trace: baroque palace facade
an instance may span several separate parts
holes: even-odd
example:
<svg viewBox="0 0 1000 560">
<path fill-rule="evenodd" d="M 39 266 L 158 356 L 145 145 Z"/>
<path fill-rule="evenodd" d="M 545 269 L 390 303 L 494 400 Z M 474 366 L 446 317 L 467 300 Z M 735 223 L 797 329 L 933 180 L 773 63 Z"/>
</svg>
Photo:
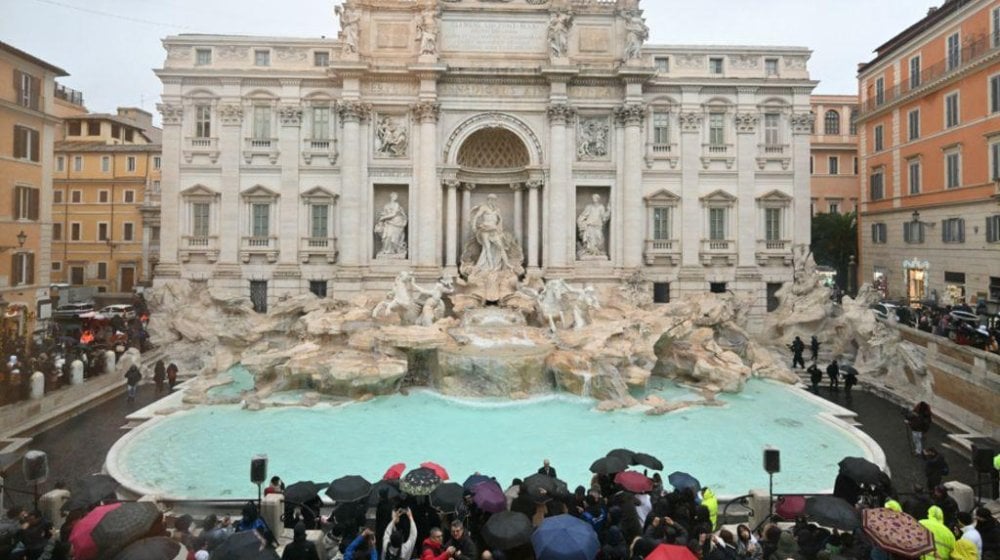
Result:
<svg viewBox="0 0 1000 560">
<path fill-rule="evenodd" d="M 809 244 L 811 95 L 807 48 L 643 45 L 649 33 L 637 0 L 348 0 L 337 9 L 341 30 L 337 40 L 180 34 L 164 39 L 167 61 L 157 72 L 163 83 L 162 237 L 157 282 L 180 278 L 206 282 L 220 295 L 250 297 L 259 311 L 283 296 L 312 291 L 322 296 L 384 291 L 400 271 L 411 270 L 420 281 L 493 269 L 599 285 L 617 283 L 640 269 L 659 302 L 691 292 L 729 291 L 753 294 L 761 315 L 771 294 L 792 278 L 793 247 Z"/>
</svg>

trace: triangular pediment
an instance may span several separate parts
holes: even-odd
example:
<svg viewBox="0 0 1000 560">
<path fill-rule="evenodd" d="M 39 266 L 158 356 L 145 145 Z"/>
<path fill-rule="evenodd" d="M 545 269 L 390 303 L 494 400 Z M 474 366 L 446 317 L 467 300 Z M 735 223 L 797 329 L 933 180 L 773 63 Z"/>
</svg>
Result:
<svg viewBox="0 0 1000 560">
<path fill-rule="evenodd" d="M 680 202 L 681 198 L 672 192 L 666 189 L 661 189 L 644 197 L 647 204 L 675 204 Z"/>
<path fill-rule="evenodd" d="M 300 197 L 304 199 L 337 199 L 339 195 L 319 186 L 317 186 L 301 194 Z"/>
<path fill-rule="evenodd" d="M 707 203 L 734 203 L 737 199 L 735 196 L 723 190 L 719 189 L 701 198 L 700 201 Z"/>
<path fill-rule="evenodd" d="M 257 185 L 241 193 L 242 198 L 276 199 L 279 196 L 277 192 L 271 190 L 261 185 Z"/>
<path fill-rule="evenodd" d="M 201 184 L 197 184 L 179 193 L 183 197 L 214 197 L 219 196 L 219 193 Z"/>
<path fill-rule="evenodd" d="M 763 202 L 788 202 L 792 201 L 792 197 L 786 193 L 779 190 L 773 190 L 757 198 L 757 200 Z"/>
</svg>

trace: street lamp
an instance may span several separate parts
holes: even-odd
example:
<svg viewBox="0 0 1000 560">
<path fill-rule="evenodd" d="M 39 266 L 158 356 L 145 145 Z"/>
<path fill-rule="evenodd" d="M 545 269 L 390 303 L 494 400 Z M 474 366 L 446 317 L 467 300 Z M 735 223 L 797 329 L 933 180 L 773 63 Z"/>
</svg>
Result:
<svg viewBox="0 0 1000 560">
<path fill-rule="evenodd" d="M 19 248 L 23 248 L 24 245 L 27 239 L 27 234 L 22 229 L 16 237 L 18 244 L 17 246 L 11 245 L 0 245 L 0 253 L 13 249 Z"/>
<path fill-rule="evenodd" d="M 915 224 L 920 222 L 920 215 L 919 211 L 915 210 L 912 214 L 912 220 Z"/>
</svg>

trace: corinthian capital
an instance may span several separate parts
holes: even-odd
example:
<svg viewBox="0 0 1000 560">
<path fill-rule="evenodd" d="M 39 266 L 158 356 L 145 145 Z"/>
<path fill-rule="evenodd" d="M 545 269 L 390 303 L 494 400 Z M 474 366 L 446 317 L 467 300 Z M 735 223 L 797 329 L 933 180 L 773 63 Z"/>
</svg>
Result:
<svg viewBox="0 0 1000 560">
<path fill-rule="evenodd" d="M 759 115 L 752 113 L 739 113 L 735 115 L 735 121 L 737 133 L 755 133 L 759 122 Z"/>
<path fill-rule="evenodd" d="M 343 122 L 363 122 L 369 118 L 372 108 L 370 104 L 356 101 L 348 101 L 342 103 L 339 108 L 341 118 Z"/>
<path fill-rule="evenodd" d="M 282 125 L 287 126 L 297 126 L 301 124 L 302 116 L 303 111 L 301 107 L 296 105 L 282 105 L 279 109 L 279 118 Z"/>
<path fill-rule="evenodd" d="M 679 114 L 678 120 L 682 131 L 687 132 L 696 132 L 700 131 L 703 116 L 695 112 L 684 112 Z"/>
<path fill-rule="evenodd" d="M 157 109 L 161 113 L 163 125 L 177 125 L 181 123 L 183 115 L 183 108 L 179 105 L 162 103 L 157 105 Z"/>
<path fill-rule="evenodd" d="M 440 112 L 440 104 L 433 102 L 419 102 L 411 106 L 414 115 L 419 122 L 437 122 Z"/>
<path fill-rule="evenodd" d="M 218 106 L 218 114 L 222 125 L 232 126 L 241 124 L 243 116 L 243 107 L 238 104 L 226 104 Z"/>
<path fill-rule="evenodd" d="M 646 106 L 641 103 L 629 103 L 615 108 L 615 117 L 620 123 L 626 126 L 638 126 L 642 124 L 646 114 Z"/>
<path fill-rule="evenodd" d="M 557 103 L 549 106 L 547 112 L 551 124 L 565 124 L 576 115 L 576 109 L 568 104 L 562 103 Z"/>
</svg>

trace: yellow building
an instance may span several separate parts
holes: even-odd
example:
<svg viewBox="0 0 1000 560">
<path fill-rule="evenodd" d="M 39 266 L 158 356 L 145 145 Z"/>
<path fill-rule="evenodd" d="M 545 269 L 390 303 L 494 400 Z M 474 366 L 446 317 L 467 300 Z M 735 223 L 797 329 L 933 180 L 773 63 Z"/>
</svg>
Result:
<svg viewBox="0 0 1000 560">
<path fill-rule="evenodd" d="M 150 280 L 158 238 L 158 196 L 160 181 L 160 158 L 159 130 L 153 127 L 150 113 L 134 108 L 120 108 L 117 114 L 89 114 L 65 117 L 63 124 L 63 140 L 56 143 L 53 188 L 52 281 L 94 287 L 100 292 L 123 293 L 131 292 L 137 283 Z"/>
<path fill-rule="evenodd" d="M 58 119 L 55 113 L 55 78 L 68 75 L 65 71 L 0 41 L 0 326 L 2 330 L 0 341 L 5 343 L 20 337 L 27 337 L 50 313 L 51 307 L 48 295 L 52 225 L 51 207 L 53 147 Z"/>
</svg>

